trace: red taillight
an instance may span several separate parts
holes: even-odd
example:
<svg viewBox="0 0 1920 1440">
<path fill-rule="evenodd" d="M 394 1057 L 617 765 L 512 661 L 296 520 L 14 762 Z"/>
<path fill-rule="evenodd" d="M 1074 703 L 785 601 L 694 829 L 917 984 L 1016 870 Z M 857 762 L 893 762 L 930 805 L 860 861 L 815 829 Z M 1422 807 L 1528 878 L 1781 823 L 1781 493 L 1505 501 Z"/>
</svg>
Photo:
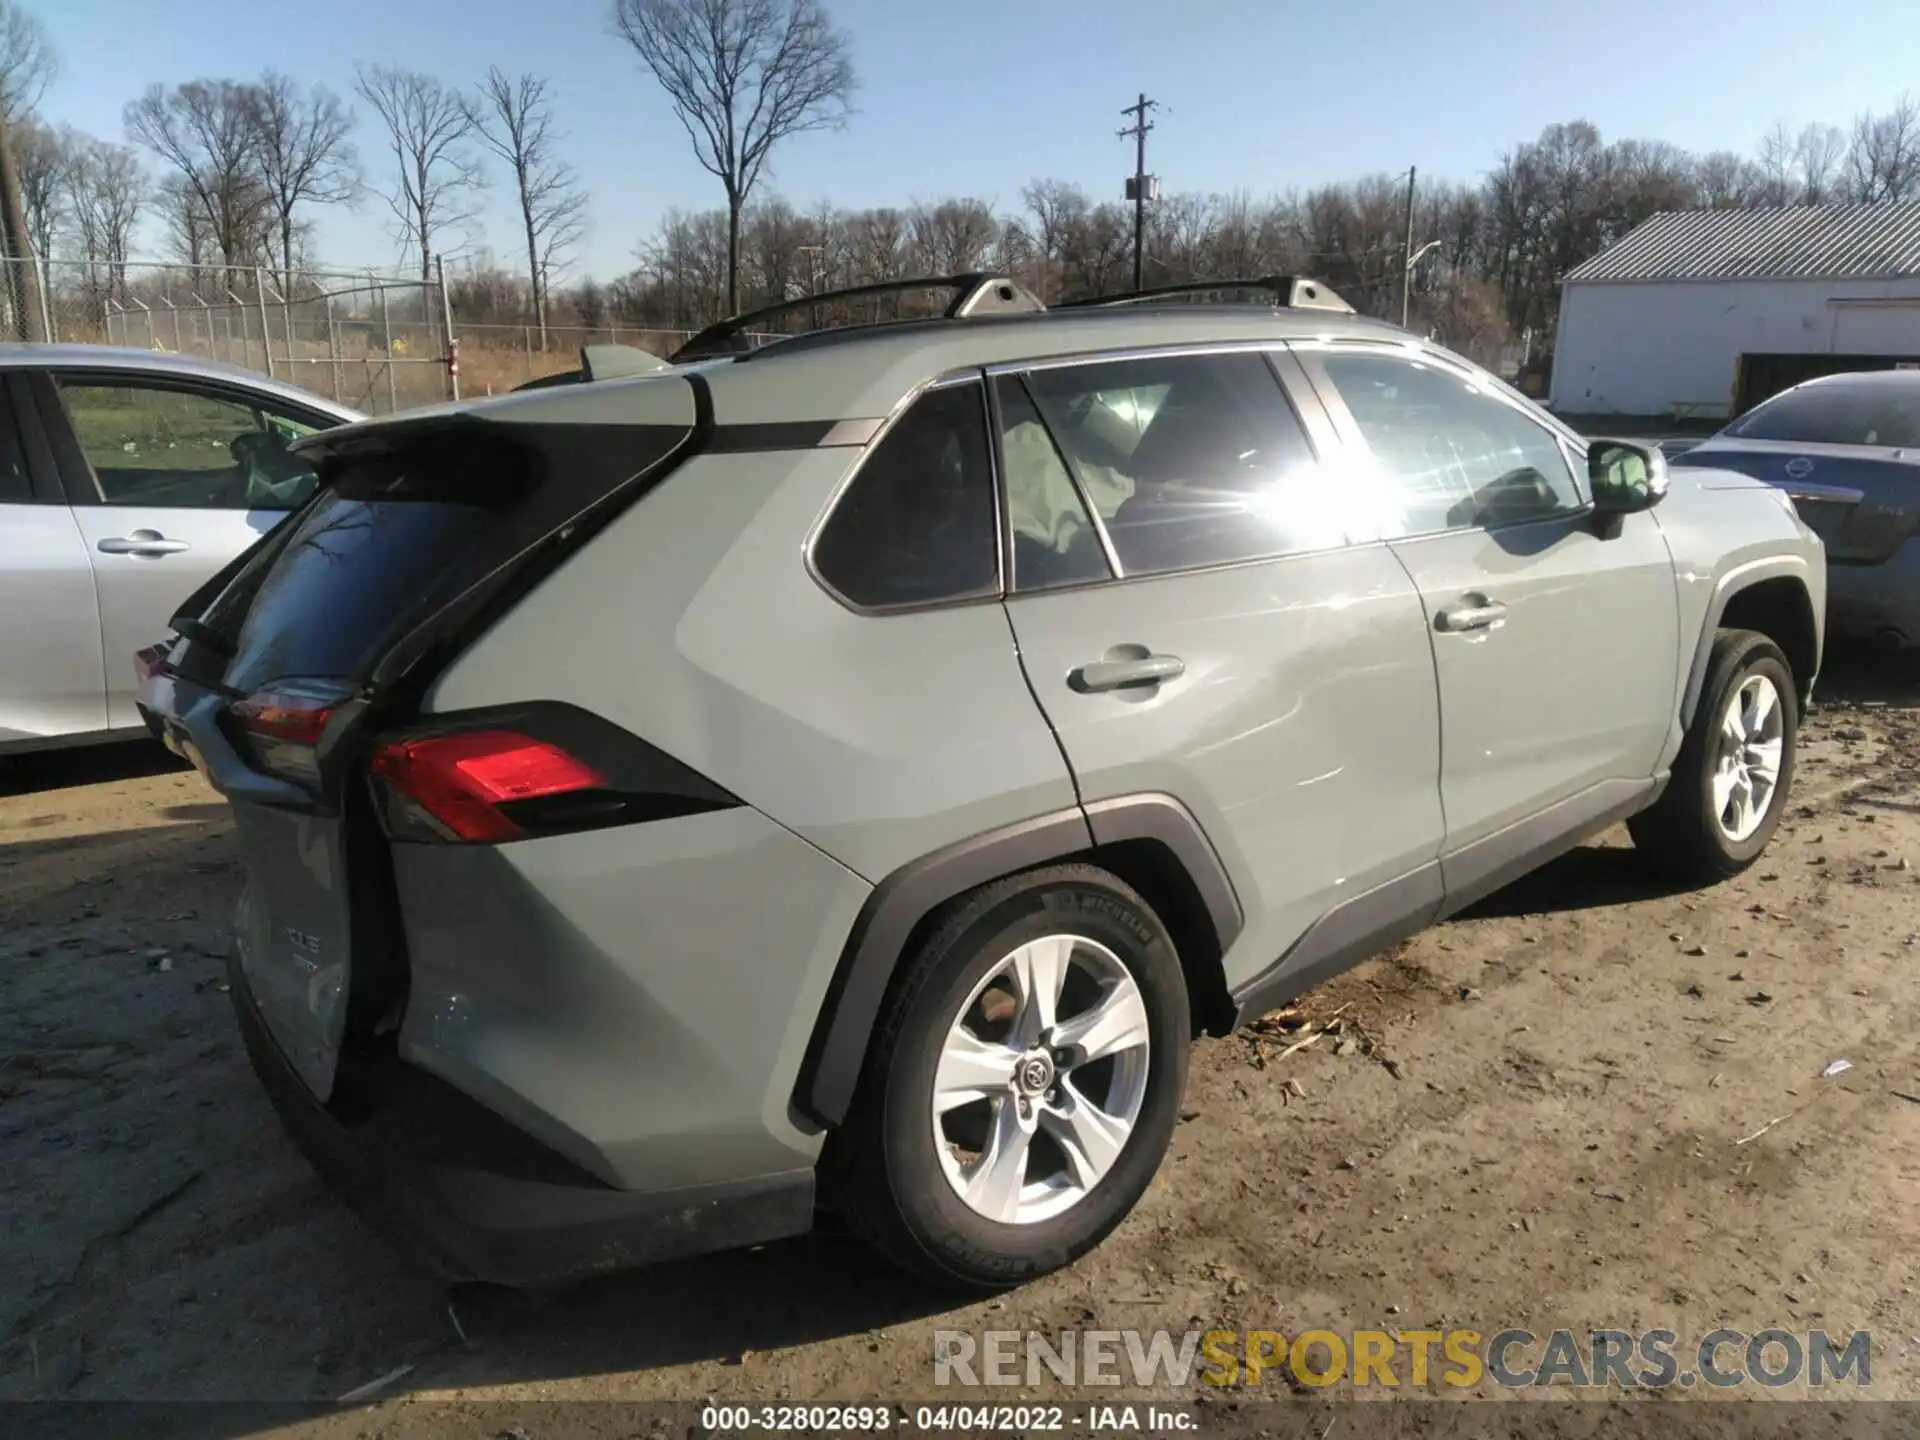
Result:
<svg viewBox="0 0 1920 1440">
<path fill-rule="evenodd" d="M 312 789 L 320 783 L 318 747 L 327 727 L 347 699 L 339 687 L 323 682 L 283 682 L 232 703 L 228 708 L 229 719 L 240 729 L 239 746 L 259 769 Z"/>
<path fill-rule="evenodd" d="M 317 744 L 328 722 L 339 707 L 336 699 L 269 691 L 232 703 L 230 712 L 250 734 L 264 738 L 312 746 Z"/>
<path fill-rule="evenodd" d="M 375 753 L 371 771 L 420 807 L 462 841 L 495 842 L 519 838 L 526 832 L 498 807 L 506 804 L 599 788 L 607 782 L 598 771 L 555 745 L 511 731 L 476 731 L 386 744 Z"/>
</svg>

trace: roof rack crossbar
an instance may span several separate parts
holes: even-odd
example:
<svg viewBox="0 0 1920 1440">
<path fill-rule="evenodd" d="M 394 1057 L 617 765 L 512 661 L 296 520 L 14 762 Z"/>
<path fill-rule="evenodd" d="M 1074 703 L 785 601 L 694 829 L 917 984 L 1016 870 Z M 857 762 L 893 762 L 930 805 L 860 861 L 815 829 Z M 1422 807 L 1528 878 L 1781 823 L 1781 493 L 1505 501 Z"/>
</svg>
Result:
<svg viewBox="0 0 1920 1440">
<path fill-rule="evenodd" d="M 670 359 L 673 364 L 745 353 L 751 349 L 745 334 L 759 322 L 826 304 L 859 297 L 922 291 L 944 290 L 953 292 L 941 315 L 952 320 L 979 315 L 1038 312 L 1047 308 L 1026 289 L 1005 276 L 984 272 L 972 272 L 958 275 L 889 280 L 806 295 L 742 313 L 711 324 L 691 337 Z"/>
<path fill-rule="evenodd" d="M 1268 276 L 1242 279 L 1199 280 L 1166 285 L 1112 295 L 1090 297 L 1056 303 L 1055 309 L 1116 307 L 1148 303 L 1181 295 L 1213 293 L 1240 290 L 1258 290 L 1271 294 L 1282 308 L 1313 309 L 1352 314 L 1354 308 L 1322 282 L 1303 276 Z"/>
</svg>

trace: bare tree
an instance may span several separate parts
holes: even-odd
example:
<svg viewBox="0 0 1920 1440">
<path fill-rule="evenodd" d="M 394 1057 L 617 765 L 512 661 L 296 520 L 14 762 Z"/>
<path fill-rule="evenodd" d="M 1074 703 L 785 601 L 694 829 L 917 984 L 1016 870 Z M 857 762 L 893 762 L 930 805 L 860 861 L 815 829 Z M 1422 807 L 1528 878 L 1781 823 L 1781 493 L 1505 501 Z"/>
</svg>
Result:
<svg viewBox="0 0 1920 1440">
<path fill-rule="evenodd" d="M 741 214 L 776 144 L 794 134 L 844 125 L 856 83 L 847 36 L 834 28 L 819 0 L 614 0 L 614 23 L 664 90 L 702 166 L 722 182 L 728 213 L 727 305 L 737 313 Z"/>
<path fill-rule="evenodd" d="M 157 84 L 125 108 L 125 121 L 129 135 L 175 171 L 206 217 L 208 235 L 228 271 L 254 263 L 265 248 L 271 221 L 271 198 L 260 177 L 257 87 L 225 79 L 190 81 L 171 90 Z"/>
<path fill-rule="evenodd" d="M 357 155 L 350 141 L 356 118 L 337 95 L 317 84 L 307 91 L 289 77 L 267 70 L 254 88 L 257 172 L 267 194 L 275 226 L 283 292 L 292 286 L 297 225 L 296 211 L 308 205 L 335 204 L 352 200 L 360 185 Z"/>
<path fill-rule="evenodd" d="M 164 224 L 171 253 L 194 270 L 192 281 L 196 286 L 200 279 L 199 272 L 213 256 L 214 247 L 205 213 L 191 189 L 179 175 L 171 175 L 157 187 L 154 196 L 155 206 Z"/>
<path fill-rule="evenodd" d="M 1043 301 L 1053 297 L 1053 266 L 1061 255 L 1063 244 L 1071 228 L 1082 221 L 1090 208 L 1089 199 L 1080 188 L 1070 183 L 1052 179 L 1036 179 L 1022 190 L 1022 200 L 1033 221 L 1032 229 L 1041 275 L 1041 284 L 1037 293 Z"/>
<path fill-rule="evenodd" d="M 73 156 L 67 138 L 61 133 L 29 116 L 12 123 L 9 136 L 20 190 L 28 240 L 33 251 L 43 262 L 51 256 L 66 206 L 65 178 Z"/>
<path fill-rule="evenodd" d="M 1828 204 L 1835 198 L 1846 147 L 1846 138 L 1837 126 L 1809 123 L 1796 138 L 1795 157 L 1798 175 L 1799 202 L 1810 205 Z"/>
<path fill-rule="evenodd" d="M 1853 200 L 1864 203 L 1908 200 L 1920 194 L 1920 103 L 1904 95 L 1885 115 L 1863 114 L 1856 119 L 1846 163 L 1847 185 Z"/>
<path fill-rule="evenodd" d="M 963 274 L 979 269 L 996 237 L 998 228 L 990 206 L 978 199 L 965 197 L 941 201 L 934 205 L 916 204 L 909 213 L 911 242 L 925 274 Z"/>
<path fill-rule="evenodd" d="M 1792 203 L 1797 189 L 1798 139 L 1784 121 L 1778 121 L 1762 136 L 1755 165 L 1760 182 L 1756 195 L 1758 202 L 1771 206 L 1785 206 Z"/>
<path fill-rule="evenodd" d="M 524 233 L 531 295 L 542 347 L 546 345 L 551 281 L 584 231 L 587 198 L 572 167 L 556 156 L 547 80 L 527 73 L 513 79 L 496 67 L 490 69 L 473 110 L 474 125 L 486 145 L 507 164 L 513 175 Z"/>
<path fill-rule="evenodd" d="M 468 147 L 474 131 L 474 117 L 459 92 L 427 74 L 374 64 L 357 71 L 356 92 L 372 106 L 387 129 L 396 167 L 393 188 L 385 193 L 401 241 L 420 254 L 422 283 L 431 283 L 434 246 L 444 231 L 464 227 L 474 219 L 473 198 L 484 182 L 480 166 Z"/>
<path fill-rule="evenodd" d="M 106 296 L 124 298 L 131 237 L 148 195 L 148 182 L 136 153 L 129 147 L 78 136 L 74 141 L 73 157 L 67 169 L 66 189 L 71 214 L 87 262 L 90 287 L 99 293 L 98 267 L 104 272 Z M 200 206 L 200 196 L 193 194 L 196 209 Z"/>
<path fill-rule="evenodd" d="M 33 110 L 60 69 L 58 59 L 42 23 L 15 0 L 0 0 L 0 121 L 12 123 Z"/>
</svg>

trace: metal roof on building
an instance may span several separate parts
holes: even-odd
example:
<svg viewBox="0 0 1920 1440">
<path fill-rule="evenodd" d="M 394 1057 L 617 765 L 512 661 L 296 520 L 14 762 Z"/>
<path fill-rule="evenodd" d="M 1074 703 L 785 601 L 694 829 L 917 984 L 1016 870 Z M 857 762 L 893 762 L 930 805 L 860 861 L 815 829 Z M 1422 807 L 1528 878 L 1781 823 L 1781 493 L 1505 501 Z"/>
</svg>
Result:
<svg viewBox="0 0 1920 1440">
<path fill-rule="evenodd" d="M 1883 203 L 1782 208 L 1669 211 L 1654 215 L 1604 251 L 1568 272 L 1567 282 L 1781 279 L 1874 279 L 1920 276 L 1920 203 Z"/>
</svg>

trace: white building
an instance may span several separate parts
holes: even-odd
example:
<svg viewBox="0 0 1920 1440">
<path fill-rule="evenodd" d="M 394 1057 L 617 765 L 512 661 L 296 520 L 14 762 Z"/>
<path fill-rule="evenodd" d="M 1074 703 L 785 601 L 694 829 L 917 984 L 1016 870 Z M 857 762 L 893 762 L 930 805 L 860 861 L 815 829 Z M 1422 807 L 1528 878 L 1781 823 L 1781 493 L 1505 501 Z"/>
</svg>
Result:
<svg viewBox="0 0 1920 1440">
<path fill-rule="evenodd" d="M 1551 407 L 1569 415 L 1722 416 L 1741 411 L 1783 388 L 1818 374 L 1920 361 L 1920 202 L 1749 210 L 1703 210 L 1659 213 L 1565 277 L 1550 388 Z"/>
</svg>

